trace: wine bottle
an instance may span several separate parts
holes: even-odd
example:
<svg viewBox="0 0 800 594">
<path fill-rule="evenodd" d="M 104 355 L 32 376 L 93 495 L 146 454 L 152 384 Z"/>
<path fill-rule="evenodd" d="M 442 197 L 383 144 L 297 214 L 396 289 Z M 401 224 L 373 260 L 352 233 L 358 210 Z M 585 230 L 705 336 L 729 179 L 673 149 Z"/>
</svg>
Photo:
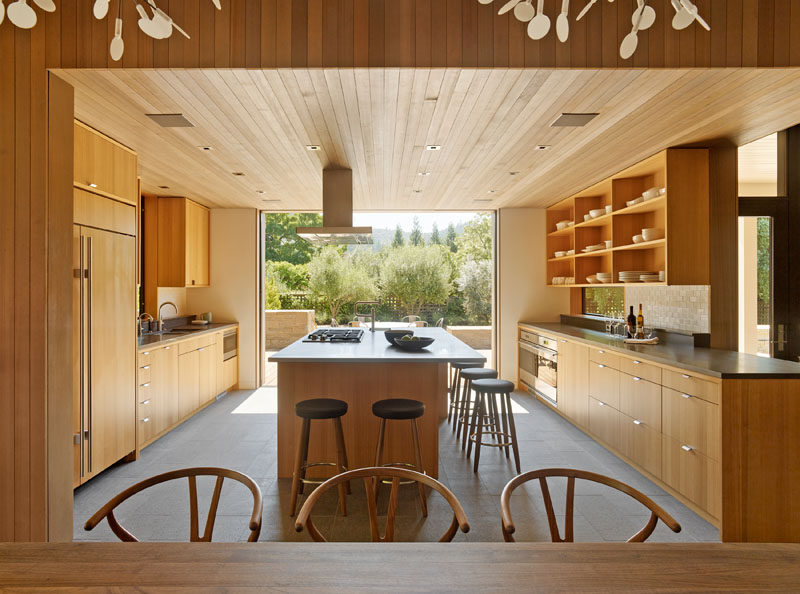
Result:
<svg viewBox="0 0 800 594">
<path fill-rule="evenodd" d="M 636 338 L 640 339 L 644 339 L 644 329 L 642 308 L 642 304 L 639 304 L 639 310 L 638 315 L 636 319 Z"/>
<path fill-rule="evenodd" d="M 630 307 L 630 312 L 627 318 L 627 322 L 626 326 L 628 338 L 635 338 L 636 318 L 634 314 L 634 309 L 632 305 Z"/>
</svg>

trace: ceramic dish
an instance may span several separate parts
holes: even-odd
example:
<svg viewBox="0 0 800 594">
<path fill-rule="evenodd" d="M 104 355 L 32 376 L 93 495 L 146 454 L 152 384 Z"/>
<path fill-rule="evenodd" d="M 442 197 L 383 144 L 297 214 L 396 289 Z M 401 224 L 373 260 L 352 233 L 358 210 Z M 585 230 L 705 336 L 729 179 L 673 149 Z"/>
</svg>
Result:
<svg viewBox="0 0 800 594">
<path fill-rule="evenodd" d="M 641 243 L 645 241 L 643 236 L 641 234 L 633 236 L 632 241 L 633 239 L 633 243 Z"/>
<path fill-rule="evenodd" d="M 606 214 L 606 212 L 605 208 L 601 208 L 603 209 L 593 209 L 589 211 L 589 216 L 590 214 L 591 218 L 596 218 Z"/>
<path fill-rule="evenodd" d="M 563 220 L 556 223 L 556 229 L 558 230 L 562 230 L 566 228 L 567 228 L 570 221 L 566 220 Z"/>
<path fill-rule="evenodd" d="M 612 205 L 607 205 L 605 208 L 605 214 L 611 214 L 613 210 Z"/>
<path fill-rule="evenodd" d="M 575 254 L 575 250 L 573 249 L 569 249 L 571 250 L 568 250 L 566 255 L 571 256 Z"/>
<path fill-rule="evenodd" d="M 604 244 L 606 249 L 609 249 L 613 247 L 613 240 L 605 240 Z"/>
<path fill-rule="evenodd" d="M 664 231 L 659 228 L 646 228 L 642 230 L 642 235 L 645 241 L 653 241 L 664 238 Z"/>
<path fill-rule="evenodd" d="M 394 345 L 394 338 L 400 338 L 406 335 L 413 335 L 413 330 L 403 329 L 387 329 L 384 334 L 386 339 L 390 344 Z"/>
<path fill-rule="evenodd" d="M 410 339 L 405 339 L 406 337 L 393 338 L 394 345 L 399 348 L 406 351 L 419 351 L 431 345 L 436 340 L 432 337 L 414 336 Z"/>
<path fill-rule="evenodd" d="M 630 207 L 640 203 L 644 201 L 644 198 L 640 196 L 634 199 L 627 202 L 626 201 L 626 206 Z"/>
<path fill-rule="evenodd" d="M 567 255 L 567 252 L 565 251 L 557 251 L 553 254 L 555 258 L 559 258 L 563 257 Z"/>
<path fill-rule="evenodd" d="M 587 221 L 588 221 L 592 218 L 591 217 L 589 214 L 585 214 L 584 217 L 584 222 Z"/>
<path fill-rule="evenodd" d="M 646 190 L 642 193 L 642 197 L 647 200 L 654 198 L 660 195 L 660 189 L 662 188 L 657 187 L 653 187 Z"/>
<path fill-rule="evenodd" d="M 590 284 L 596 284 L 600 282 L 597 277 L 597 275 L 591 275 L 586 277 L 587 282 Z"/>
</svg>

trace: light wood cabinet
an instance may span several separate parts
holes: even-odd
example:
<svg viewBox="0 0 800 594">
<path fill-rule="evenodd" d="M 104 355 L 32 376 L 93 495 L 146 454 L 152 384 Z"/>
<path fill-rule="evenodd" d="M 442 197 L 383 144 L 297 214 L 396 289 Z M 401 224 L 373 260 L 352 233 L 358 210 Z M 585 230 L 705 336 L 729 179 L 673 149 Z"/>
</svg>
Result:
<svg viewBox="0 0 800 594">
<path fill-rule="evenodd" d="M 138 202 L 137 177 L 138 169 L 136 153 L 80 122 L 76 121 L 74 127 L 74 183 L 77 187 L 122 201 L 135 206 Z"/>
<path fill-rule="evenodd" d="M 661 386 L 636 376 L 632 376 L 625 373 L 620 373 L 620 402 L 619 411 L 647 425 L 660 433 L 662 425 L 662 403 Z"/>
<path fill-rule="evenodd" d="M 615 369 L 608 367 L 605 363 L 589 362 L 589 395 L 600 401 L 605 403 L 619 410 L 619 391 L 620 373 Z"/>
<path fill-rule="evenodd" d="M 602 401 L 589 397 L 589 430 L 602 441 L 615 449 L 619 448 L 619 428 L 620 414 L 617 409 Z"/>
<path fill-rule="evenodd" d="M 584 427 L 588 427 L 589 385 L 589 349 L 585 346 L 564 340 L 559 340 L 558 381 L 558 408 L 578 425 Z"/>
<path fill-rule="evenodd" d="M 209 251 L 210 247 L 210 222 L 208 209 L 186 198 L 160 198 L 157 204 L 158 219 L 157 258 L 157 285 L 163 287 L 206 287 L 210 285 Z"/>
<path fill-rule="evenodd" d="M 195 350 L 178 356 L 178 387 L 179 417 L 184 418 L 188 416 L 200 407 L 200 356 L 199 351 Z"/>
<path fill-rule="evenodd" d="M 715 518 L 719 518 L 721 514 L 721 472 L 720 463 L 692 447 L 667 435 L 663 435 L 663 471 L 662 478 L 666 483 Z"/>
<path fill-rule="evenodd" d="M 199 397 L 200 405 L 207 403 L 215 399 L 217 395 L 217 366 L 216 347 L 214 343 L 198 348 L 199 366 L 199 388 L 200 392 Z"/>
<path fill-rule="evenodd" d="M 663 387 L 663 433 L 668 436 L 716 460 L 721 460 L 720 410 L 718 405 L 704 400 L 695 396 Z"/>
<path fill-rule="evenodd" d="M 662 478 L 662 436 L 659 429 L 639 419 L 620 413 L 620 452 L 635 463 L 657 478 Z"/>
<path fill-rule="evenodd" d="M 238 356 L 226 360 L 223 364 L 224 389 L 230 389 L 238 384 Z"/>
</svg>

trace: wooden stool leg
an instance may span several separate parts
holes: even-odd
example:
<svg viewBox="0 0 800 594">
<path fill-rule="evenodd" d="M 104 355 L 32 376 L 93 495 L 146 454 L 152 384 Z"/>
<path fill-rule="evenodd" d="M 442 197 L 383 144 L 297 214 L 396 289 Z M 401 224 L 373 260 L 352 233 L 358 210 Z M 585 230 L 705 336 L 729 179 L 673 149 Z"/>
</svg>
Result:
<svg viewBox="0 0 800 594">
<path fill-rule="evenodd" d="M 470 380 L 465 378 L 459 377 L 460 397 L 459 396 L 458 406 L 454 412 L 455 416 L 454 423 L 454 429 L 456 433 L 456 440 L 460 439 L 462 427 L 464 423 L 461 417 L 467 414 L 469 387 Z"/>
<path fill-rule="evenodd" d="M 479 464 L 483 431 L 483 424 L 482 419 L 485 414 L 485 406 L 484 404 L 486 395 L 479 392 L 476 395 L 475 410 L 478 411 L 475 417 L 476 421 L 475 433 L 476 437 L 475 442 L 475 457 L 473 471 L 477 472 Z M 470 445 L 473 443 L 470 440 Z"/>
<path fill-rule="evenodd" d="M 303 418 L 302 423 L 301 433 L 295 460 L 292 484 L 290 506 L 290 517 L 295 515 L 298 493 L 302 492 L 302 484 L 301 480 L 305 475 L 303 468 L 307 458 L 310 427 L 310 419 Z"/>
<path fill-rule="evenodd" d="M 448 422 L 453 422 L 452 431 L 456 432 L 456 424 L 458 424 L 460 395 L 461 379 L 460 369 L 455 369 L 454 381 L 451 387 L 451 404 L 448 413 Z"/>
<path fill-rule="evenodd" d="M 510 441 L 510 435 L 508 427 L 508 410 L 506 404 L 506 400 L 504 396 L 500 400 L 502 410 L 501 417 L 502 423 L 503 441 L 507 442 Z M 510 447 L 507 445 L 502 448 L 504 449 L 506 458 L 509 459 L 510 451 Z"/>
<path fill-rule="evenodd" d="M 349 469 L 341 419 L 341 417 L 334 418 L 334 428 L 336 436 L 337 452 L 337 460 L 339 473 L 345 472 Z M 347 494 L 352 494 L 350 481 L 344 483 Z"/>
<path fill-rule="evenodd" d="M 412 436 L 415 458 L 415 463 L 419 472 L 423 474 L 425 470 L 423 464 L 421 454 L 421 449 L 419 433 L 416 419 L 411 419 Z M 423 516 L 424 518 L 428 516 L 424 483 L 417 482 L 420 504 Z"/>
<path fill-rule="evenodd" d="M 382 418 L 380 421 L 378 441 L 376 448 L 375 464 L 373 465 L 376 467 L 380 466 L 384 447 L 386 420 Z M 375 496 L 375 500 L 377 503 L 379 488 L 382 482 L 378 479 L 373 477 L 373 484 Z"/>
<path fill-rule="evenodd" d="M 509 426 L 513 451 L 515 459 L 516 470 L 518 474 L 521 473 L 521 467 L 519 450 L 515 426 L 513 414 L 511 407 L 511 397 L 509 393 L 505 394 L 509 413 L 508 417 L 509 419 Z"/>
<path fill-rule="evenodd" d="M 497 408 L 496 397 L 495 393 L 487 395 L 488 402 L 489 426 L 492 431 L 494 431 L 493 435 L 494 441 L 499 442 L 500 437 L 498 433 L 499 431 L 499 422 Z"/>
<path fill-rule="evenodd" d="M 463 430 L 462 441 L 462 451 L 467 447 L 468 435 L 470 434 L 474 421 L 474 416 L 475 408 L 473 402 L 473 408 L 472 415 L 470 415 L 469 406 L 471 402 L 471 385 L 472 381 L 470 379 L 466 379 L 464 383 L 464 389 L 462 395 L 462 403 L 461 407 L 463 420 L 459 422 L 459 431 Z"/>
</svg>

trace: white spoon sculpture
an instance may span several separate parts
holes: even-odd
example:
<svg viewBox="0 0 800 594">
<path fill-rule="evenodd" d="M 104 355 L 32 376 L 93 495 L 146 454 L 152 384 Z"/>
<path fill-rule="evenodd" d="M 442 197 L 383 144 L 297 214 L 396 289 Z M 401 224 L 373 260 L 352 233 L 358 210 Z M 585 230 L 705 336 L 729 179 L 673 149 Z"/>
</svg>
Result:
<svg viewBox="0 0 800 594">
<path fill-rule="evenodd" d="M 535 17 L 536 12 L 532 4 L 532 0 L 526 0 L 517 4 L 514 8 L 514 16 L 519 20 L 523 22 L 527 22 Z"/>
<path fill-rule="evenodd" d="M 504 4 L 497 13 L 500 15 L 504 14 L 514 9 L 514 7 L 523 0 L 510 0 Z"/>
<path fill-rule="evenodd" d="M 537 14 L 529 23 L 527 31 L 528 34 L 532 39 L 537 40 L 541 39 L 546 36 L 549 31 L 551 26 L 551 22 L 548 16 L 543 11 L 544 5 L 543 7 L 544 0 L 538 0 L 537 5 Z"/>
<path fill-rule="evenodd" d="M 93 14 L 95 18 L 99 20 L 104 18 L 107 16 L 109 7 L 109 0 L 95 0 L 93 7 Z"/>
<path fill-rule="evenodd" d="M 644 2 L 644 0 L 637 0 L 638 7 L 633 13 L 631 19 L 632 26 L 640 17 L 641 19 L 639 26 L 639 30 L 645 30 L 650 28 L 654 23 L 656 19 L 656 14 L 655 10 Z"/>
<path fill-rule="evenodd" d="M 2 1 L 3 0 L 0 0 L 0 24 L 2 23 L 5 17 L 5 7 Z"/>
<path fill-rule="evenodd" d="M 562 6 L 561 11 L 556 20 L 556 32 L 558 39 L 562 42 L 566 42 L 569 35 L 569 21 L 568 17 L 569 5 L 569 0 L 562 0 Z"/>
<path fill-rule="evenodd" d="M 56 10 L 56 6 L 53 0 L 34 0 L 34 3 L 41 9 L 46 12 L 53 12 Z"/>
<path fill-rule="evenodd" d="M 635 51 L 638 45 L 638 33 L 640 25 L 642 19 L 643 11 L 638 9 L 634 13 L 638 12 L 638 18 L 634 23 L 631 31 L 623 40 L 620 46 L 620 55 L 623 59 L 627 59 L 631 57 Z"/>
<path fill-rule="evenodd" d="M 17 0 L 8 6 L 7 11 L 6 10 L 9 19 L 14 25 L 20 28 L 27 29 L 34 27 L 37 21 L 37 16 L 34 10 L 27 4 L 26 0 Z"/>
</svg>

